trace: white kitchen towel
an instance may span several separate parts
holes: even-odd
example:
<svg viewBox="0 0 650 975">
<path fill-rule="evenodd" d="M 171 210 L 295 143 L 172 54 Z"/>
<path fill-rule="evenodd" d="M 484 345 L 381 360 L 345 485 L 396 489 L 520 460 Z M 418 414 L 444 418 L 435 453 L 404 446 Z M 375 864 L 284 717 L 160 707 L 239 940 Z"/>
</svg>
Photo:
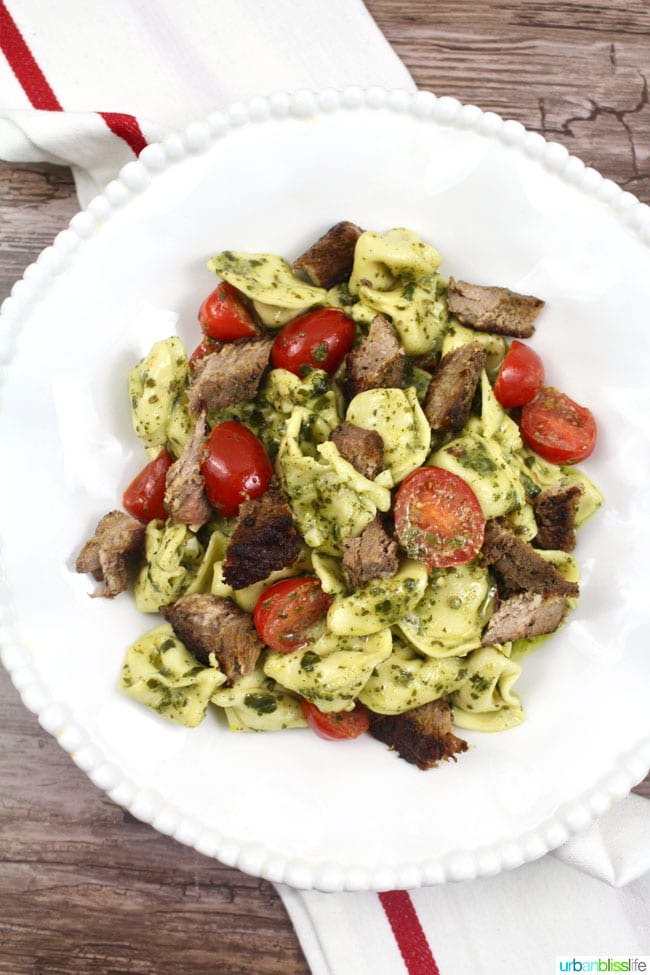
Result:
<svg viewBox="0 0 650 975">
<path fill-rule="evenodd" d="M 596 825 L 564 846 L 555 854 L 495 877 L 405 892 L 324 894 L 277 887 L 296 930 L 313 975 L 494 975 L 509 971 L 529 975 L 553 975 L 557 956 L 582 959 L 583 971 L 598 970 L 586 967 L 586 962 L 636 958 L 650 955 L 650 803 L 634 795 L 613 807 Z M 607 882 L 596 878 L 601 871 Z"/>
<path fill-rule="evenodd" d="M 78 0 L 0 0 L 0 125 L 0 158 L 14 162 L 47 161 L 72 166 L 82 207 L 148 143 L 236 101 L 281 90 L 369 85 L 414 89 L 413 81 L 358 0 L 113 0 L 107 5 Z M 633 796 L 617 804 L 598 824 L 565 845 L 556 854 L 497 877 L 411 892 L 391 891 L 382 894 L 298 892 L 279 887 L 314 975 L 494 975 L 510 968 L 531 975 L 554 972 L 555 954 L 639 954 L 650 950 L 650 803 Z"/>
<path fill-rule="evenodd" d="M 415 89 L 409 74 L 359 0 L 113 0 L 109 3 L 94 3 L 83 0 L 0 0 L 0 125 L 0 159 L 17 162 L 42 161 L 71 165 L 82 208 L 147 144 L 240 100 L 281 91 L 380 84 L 386 87 Z"/>
</svg>

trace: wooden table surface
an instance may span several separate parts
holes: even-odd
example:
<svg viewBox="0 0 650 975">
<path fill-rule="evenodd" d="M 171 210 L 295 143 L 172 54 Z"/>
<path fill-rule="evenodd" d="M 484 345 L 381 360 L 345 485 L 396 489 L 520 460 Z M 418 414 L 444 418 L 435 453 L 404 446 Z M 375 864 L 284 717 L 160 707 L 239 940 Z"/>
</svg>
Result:
<svg viewBox="0 0 650 975">
<path fill-rule="evenodd" d="M 22 705 L 4 670 L 0 668 L 0 974 L 6 975 L 109 975 L 113 973 L 197 975 L 210 972 L 303 975 L 309 971 L 282 905 L 271 884 L 230 869 L 152 831 L 99 792 Z M 650 70 L 650 4 L 645 0 L 603 0 L 564 2 L 521 0 L 367 0 L 367 6 L 419 86 L 496 112 L 565 145 L 589 164 L 650 204 L 650 110 L 647 75 Z M 0 298 L 78 209 L 69 172 L 45 165 L 0 165 Z M 637 790 L 650 797 L 650 777 Z"/>
</svg>

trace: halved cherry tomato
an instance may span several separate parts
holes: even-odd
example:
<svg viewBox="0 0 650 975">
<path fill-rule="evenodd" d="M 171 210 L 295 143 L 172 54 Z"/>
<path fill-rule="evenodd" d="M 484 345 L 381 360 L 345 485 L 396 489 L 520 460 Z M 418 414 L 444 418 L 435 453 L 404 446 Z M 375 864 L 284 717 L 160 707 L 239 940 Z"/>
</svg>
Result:
<svg viewBox="0 0 650 975">
<path fill-rule="evenodd" d="M 220 347 L 216 341 L 207 337 L 205 337 L 195 349 L 189 357 L 189 364 L 191 368 L 201 359 L 215 351 Z"/>
<path fill-rule="evenodd" d="M 429 569 L 463 564 L 475 557 L 480 550 L 484 539 L 485 521 L 479 501 L 469 485 L 454 473 L 435 467 L 422 467 L 410 474 L 402 483 L 397 492 L 394 509 L 396 535 L 409 556 L 426 564 Z"/>
<path fill-rule="evenodd" d="M 533 349 L 521 342 L 514 340 L 511 345 L 500 368 L 494 387 L 494 392 L 497 399 L 502 406 L 509 408 L 520 406 L 532 401 L 539 393 L 543 385 L 544 377 L 544 368 L 541 358 Z"/>
<path fill-rule="evenodd" d="M 128 513 L 143 523 L 156 519 L 167 519 L 167 514 L 164 504 L 166 473 L 174 461 L 165 447 L 156 458 L 145 466 L 136 476 L 123 493 L 123 506 Z"/>
<path fill-rule="evenodd" d="M 321 737 L 330 740 L 354 739 L 367 731 L 370 725 L 368 711 L 362 704 L 357 703 L 352 711 L 347 711 L 324 713 L 319 710 L 316 705 L 303 698 L 301 704 L 303 714 L 310 728 Z"/>
<path fill-rule="evenodd" d="M 282 368 L 300 376 L 309 367 L 323 370 L 330 375 L 334 374 L 353 345 L 355 336 L 354 322 L 340 311 L 333 308 L 322 308 L 307 313 L 286 324 L 278 334 L 271 351 L 271 360 L 274 368 Z"/>
<path fill-rule="evenodd" d="M 242 301 L 240 292 L 235 288 L 226 282 L 222 282 L 211 294 L 207 296 L 201 305 L 198 314 L 199 321 L 204 332 L 208 337 L 220 341 L 231 341 L 256 335 L 258 331 L 252 315 Z"/>
<path fill-rule="evenodd" d="M 268 488 L 273 474 L 272 464 L 260 440 L 246 427 L 234 420 L 215 425 L 206 441 L 201 469 L 205 482 L 206 493 L 211 505 L 227 517 L 236 515 L 243 500 L 259 498 Z"/>
<path fill-rule="evenodd" d="M 528 445 L 543 458 L 551 463 L 562 464 L 571 464 L 579 462 L 590 456 L 595 446 L 597 431 L 595 419 L 589 409 L 580 405 L 553 387 L 544 387 L 536 399 L 523 407 L 521 417 L 521 430 Z"/>
<path fill-rule="evenodd" d="M 254 609 L 253 617 L 255 626 L 260 637 L 269 648 L 278 652 L 287 653 L 299 649 L 308 643 L 310 628 L 324 616 L 332 602 L 332 598 L 322 590 L 319 580 L 312 577 L 295 577 L 282 580 L 274 584 L 260 596 Z"/>
</svg>

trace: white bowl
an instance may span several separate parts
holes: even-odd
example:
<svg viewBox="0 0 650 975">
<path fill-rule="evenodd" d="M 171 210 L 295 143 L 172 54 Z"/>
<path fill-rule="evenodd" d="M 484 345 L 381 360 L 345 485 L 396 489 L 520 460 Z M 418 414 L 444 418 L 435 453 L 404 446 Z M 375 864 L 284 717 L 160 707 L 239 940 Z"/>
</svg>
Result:
<svg viewBox="0 0 650 975">
<path fill-rule="evenodd" d="M 100 788 L 142 820 L 211 856 L 267 879 L 322 890 L 409 887 L 492 874 L 540 856 L 592 821 L 643 777 L 650 765 L 648 559 L 650 540 L 649 358 L 650 210 L 561 148 L 479 109 L 427 93 L 354 89 L 283 94 L 234 106 L 146 150 L 40 255 L 3 305 L 0 353 L 7 366 L 1 379 L 1 656 L 26 704 Z M 121 695 L 115 686 L 126 647 L 151 625 L 125 594 L 114 601 L 88 599 L 89 582 L 73 572 L 74 557 L 100 515 L 119 504 L 122 491 L 143 462 L 131 428 L 125 374 L 155 339 L 177 331 L 191 349 L 199 340 L 196 309 L 215 282 L 204 264 L 219 249 L 266 250 L 292 257 L 341 218 L 380 231 L 396 225 L 413 228 L 442 252 L 446 274 L 538 294 L 548 302 L 533 342 L 547 364 L 547 380 L 593 408 L 601 432 L 596 454 L 584 467 L 605 493 L 605 508 L 580 532 L 576 555 L 582 570 L 581 603 L 564 629 L 525 662 L 518 686 L 528 716 L 523 726 L 497 735 L 466 734 L 472 747 L 459 761 L 425 773 L 399 760 L 372 738 L 336 745 L 302 731 L 263 735 L 231 735 L 211 716 L 195 731 L 171 725 Z"/>
</svg>

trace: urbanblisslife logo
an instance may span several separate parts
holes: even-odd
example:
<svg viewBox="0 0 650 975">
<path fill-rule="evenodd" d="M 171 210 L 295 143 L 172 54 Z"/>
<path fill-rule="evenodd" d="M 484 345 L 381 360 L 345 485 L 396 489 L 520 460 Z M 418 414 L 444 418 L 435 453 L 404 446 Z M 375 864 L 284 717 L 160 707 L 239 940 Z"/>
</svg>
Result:
<svg viewBox="0 0 650 975">
<path fill-rule="evenodd" d="M 650 956 L 609 956 L 605 957 L 599 956 L 556 956 L 556 973 L 588 973 L 592 972 L 613 973 L 641 973 L 650 972 Z"/>
</svg>

